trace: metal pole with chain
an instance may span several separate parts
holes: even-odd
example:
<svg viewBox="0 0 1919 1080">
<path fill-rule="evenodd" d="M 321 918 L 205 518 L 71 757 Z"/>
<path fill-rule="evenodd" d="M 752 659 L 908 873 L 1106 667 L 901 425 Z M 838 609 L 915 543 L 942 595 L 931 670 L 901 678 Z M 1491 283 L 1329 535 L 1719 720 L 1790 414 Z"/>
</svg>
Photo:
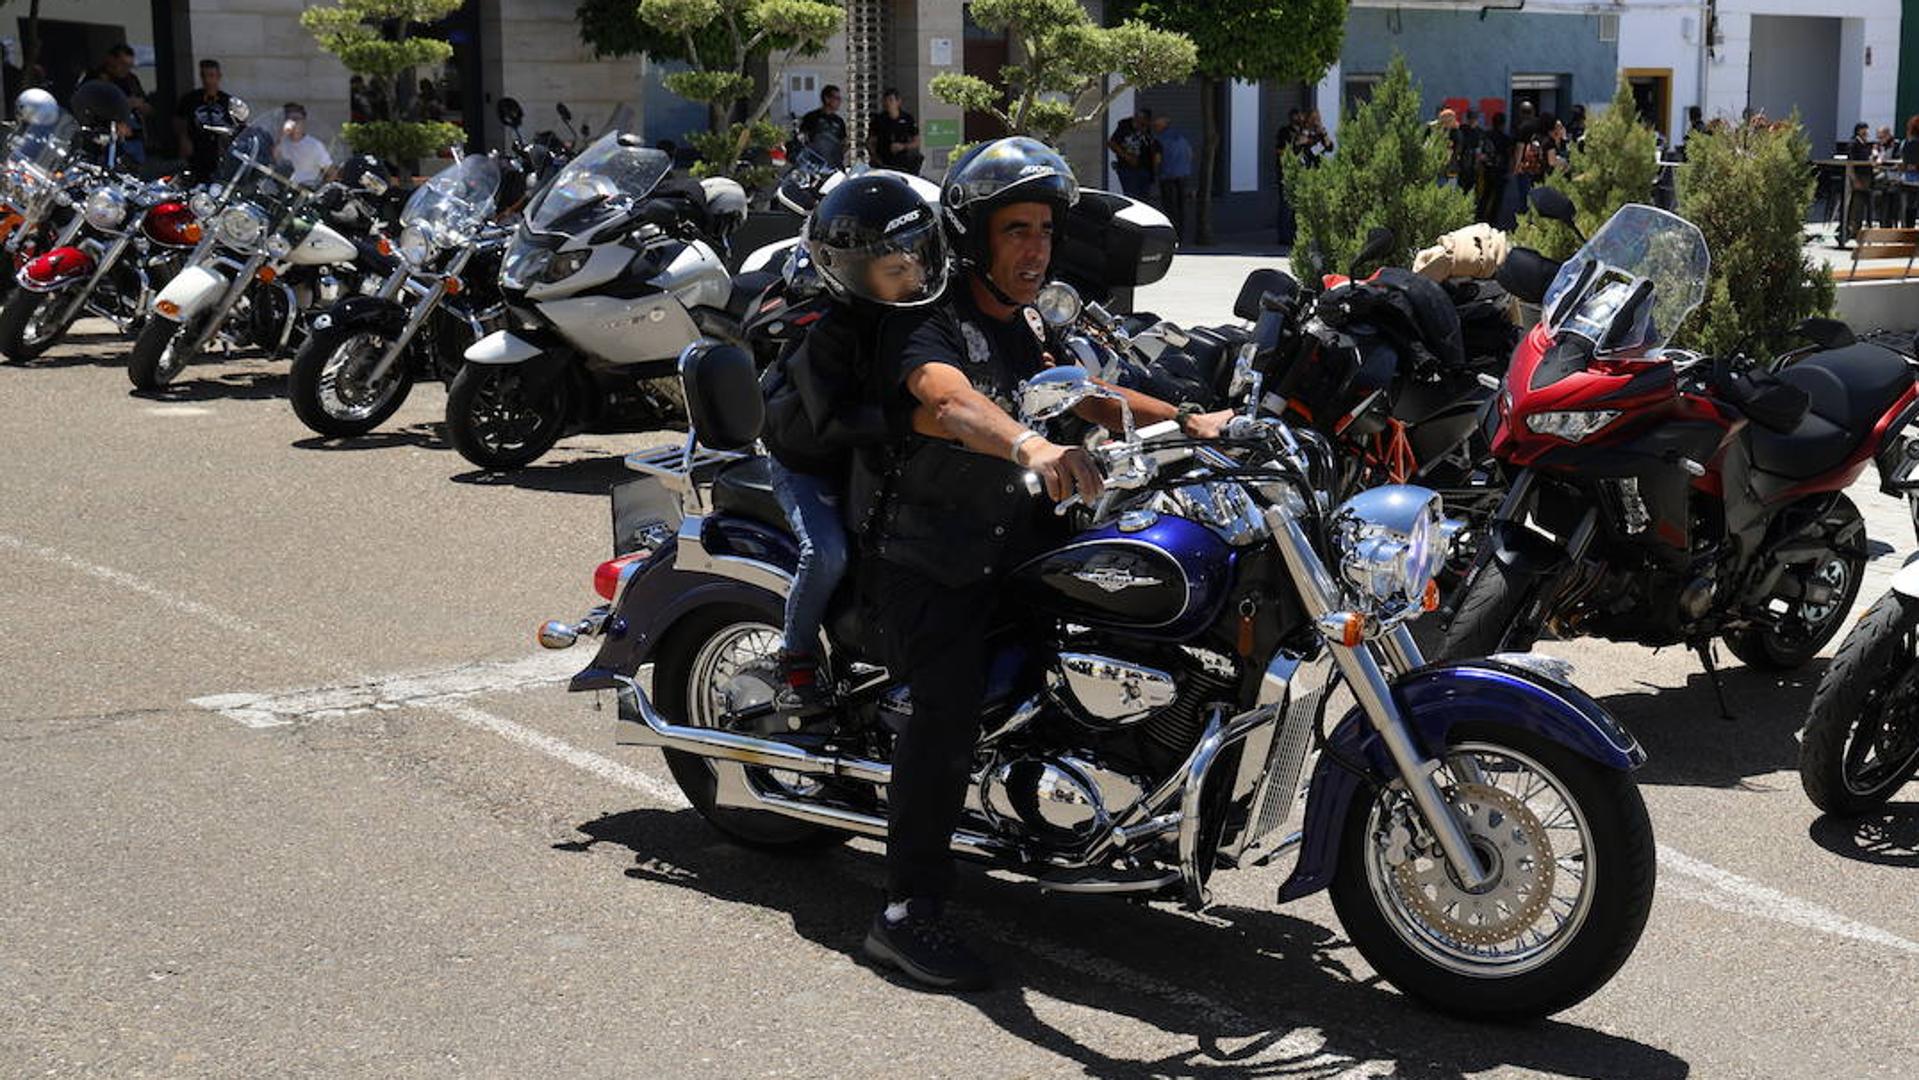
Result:
<svg viewBox="0 0 1919 1080">
<path fill-rule="evenodd" d="M 869 154 L 869 122 L 873 111 L 877 108 L 887 0 L 849 0 L 846 6 L 845 26 L 847 55 L 847 71 L 844 104 L 849 114 L 846 119 L 852 145 L 849 163 L 866 164 Z"/>
</svg>

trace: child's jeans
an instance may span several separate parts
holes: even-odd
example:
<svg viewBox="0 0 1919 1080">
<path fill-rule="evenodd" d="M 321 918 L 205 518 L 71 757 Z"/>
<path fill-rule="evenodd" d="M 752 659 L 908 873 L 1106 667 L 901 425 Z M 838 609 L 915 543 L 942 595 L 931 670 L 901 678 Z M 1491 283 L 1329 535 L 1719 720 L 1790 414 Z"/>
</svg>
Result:
<svg viewBox="0 0 1919 1080">
<path fill-rule="evenodd" d="M 838 485 L 818 475 L 788 471 L 776 461 L 769 461 L 772 488 L 799 545 L 799 564 L 785 610 L 784 641 L 787 652 L 818 656 L 820 629 L 829 603 L 848 565 L 848 538 L 842 521 Z"/>
</svg>

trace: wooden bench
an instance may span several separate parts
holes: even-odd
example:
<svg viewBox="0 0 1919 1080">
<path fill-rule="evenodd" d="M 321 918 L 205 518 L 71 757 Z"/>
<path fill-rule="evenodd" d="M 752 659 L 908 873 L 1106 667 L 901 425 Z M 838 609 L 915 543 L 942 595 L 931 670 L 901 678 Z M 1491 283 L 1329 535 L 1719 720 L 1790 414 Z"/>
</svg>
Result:
<svg viewBox="0 0 1919 1080">
<path fill-rule="evenodd" d="M 1901 280 L 1911 276 L 1915 257 L 1919 255 L 1919 228 L 1893 228 L 1876 227 L 1862 229 L 1856 234 L 1851 267 L 1843 271 L 1834 270 L 1835 281 L 1847 282 Z M 1902 258 L 1906 260 L 1903 267 L 1886 266 L 1861 268 L 1859 262 L 1868 259 L 1891 259 Z"/>
</svg>

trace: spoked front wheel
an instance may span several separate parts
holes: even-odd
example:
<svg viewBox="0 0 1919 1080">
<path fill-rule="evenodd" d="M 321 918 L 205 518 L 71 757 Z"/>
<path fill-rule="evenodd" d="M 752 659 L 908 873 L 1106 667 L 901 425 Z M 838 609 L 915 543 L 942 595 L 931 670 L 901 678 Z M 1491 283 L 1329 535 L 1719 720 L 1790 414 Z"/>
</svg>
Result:
<svg viewBox="0 0 1919 1080">
<path fill-rule="evenodd" d="M 193 357 L 186 347 L 197 333 L 197 323 L 193 320 L 183 323 L 164 318 L 150 318 L 137 337 L 128 359 L 128 377 L 136 389 L 151 390 L 168 385 L 182 372 Z"/>
<path fill-rule="evenodd" d="M 36 359 L 61 339 L 71 320 L 61 318 L 67 312 L 69 296 L 64 293 L 42 293 L 18 287 L 0 308 L 0 359 L 19 361 Z"/>
<path fill-rule="evenodd" d="M 385 335 L 366 328 L 331 326 L 314 332 L 303 343 L 292 364 L 289 375 L 289 390 L 294 410 L 304 424 L 322 436 L 341 438 L 368 434 L 393 415 L 408 397 L 414 378 L 408 355 L 401 355 L 378 380 L 372 378 L 372 370 L 391 344 Z"/>
<path fill-rule="evenodd" d="M 1863 814 L 1886 802 L 1919 771 L 1919 601 L 1891 591 L 1877 601 L 1846 638 L 1815 693 L 1801 741 L 1800 768 L 1802 784 L 1810 800 L 1823 811 L 1840 815 Z"/>
<path fill-rule="evenodd" d="M 1371 799 L 1356 799 L 1347 819 L 1331 898 L 1347 934 L 1366 959 L 1398 989 L 1442 1012 L 1477 1020 L 1522 1020 L 1556 1013 L 1590 996 L 1609 980 L 1635 948 L 1650 910 L 1655 878 L 1655 850 L 1649 816 L 1630 777 L 1529 732 L 1491 723 L 1458 726 L 1450 736 L 1443 770 L 1436 776 L 1492 880 L 1480 888 L 1467 888 L 1440 852 L 1402 784 L 1390 784 Z"/>
</svg>

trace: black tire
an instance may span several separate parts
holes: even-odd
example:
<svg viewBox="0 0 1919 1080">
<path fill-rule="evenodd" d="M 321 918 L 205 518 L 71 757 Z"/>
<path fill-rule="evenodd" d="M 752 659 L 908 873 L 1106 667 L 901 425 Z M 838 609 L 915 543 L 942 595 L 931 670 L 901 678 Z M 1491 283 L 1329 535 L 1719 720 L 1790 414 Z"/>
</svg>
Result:
<svg viewBox="0 0 1919 1080">
<path fill-rule="evenodd" d="M 1749 667 L 1769 671 L 1791 671 L 1805 666 L 1839 633 L 1858 595 L 1867 560 L 1861 541 L 1861 550 L 1847 553 L 1828 549 L 1813 572 L 1823 575 L 1844 574 L 1840 598 L 1829 605 L 1829 613 L 1810 626 L 1795 620 L 1785 626 L 1746 630 L 1725 635 L 1723 639 L 1731 652 Z M 1849 498 L 1842 496 L 1828 518 L 1840 517 L 1839 529 L 1863 520 Z"/>
<path fill-rule="evenodd" d="M 289 390 L 292 407 L 301 421 L 319 435 L 334 438 L 358 437 L 376 429 L 396 412 L 406 400 L 414 383 L 413 357 L 403 354 L 389 370 L 384 384 L 373 393 L 357 393 L 361 389 L 348 378 L 347 363 L 335 362 L 343 348 L 358 347 L 351 363 L 370 364 L 391 344 L 388 338 L 371 328 L 335 325 L 310 333 L 295 356 L 289 372 Z"/>
<path fill-rule="evenodd" d="M 446 419 L 448 440 L 465 459 L 481 469 L 504 471 L 526 466 L 552 448 L 565 431 L 570 418 L 572 393 L 566 375 L 555 376 L 535 401 L 525 393 L 524 372 L 516 365 L 466 364 L 449 384 Z M 523 412 L 522 422 L 510 428 L 496 413 L 500 403 Z"/>
<path fill-rule="evenodd" d="M 34 317 L 46 303 L 66 303 L 68 298 L 63 294 L 48 294 L 17 288 L 0 307 L 0 360 L 25 361 L 37 359 L 64 336 L 67 325 L 41 329 L 39 335 L 29 338 L 28 332 Z"/>
<path fill-rule="evenodd" d="M 1583 917 L 1557 951 L 1529 970 L 1504 975 L 1488 969 L 1472 975 L 1445 968 L 1410 945 L 1382 911 L 1368 880 L 1369 837 L 1367 826 L 1375 798 L 1397 797 L 1393 788 L 1355 798 L 1341 836 L 1339 863 L 1330 891 L 1332 903 L 1351 942 L 1380 974 L 1404 993 L 1438 1011 L 1468 1020 L 1510 1022 L 1540 1018 L 1571 1007 L 1603 987 L 1630 957 L 1644 929 L 1654 896 L 1657 857 L 1652 827 L 1641 795 L 1628 773 L 1604 767 L 1559 744 L 1526 731 L 1495 723 L 1461 724 L 1449 736 L 1449 747 L 1470 741 L 1524 754 L 1557 779 L 1585 818 L 1590 844 L 1582 863 L 1589 874 L 1590 901 Z"/>
<path fill-rule="evenodd" d="M 680 751 L 666 750 L 664 755 L 671 774 L 695 809 L 727 838 L 748 846 L 782 849 L 811 849 L 836 846 L 847 840 L 848 834 L 768 812 L 715 806 L 717 779 L 713 765 L 703 758 Z M 695 662 L 709 641 L 744 626 L 766 626 L 777 640 L 783 609 L 777 598 L 769 595 L 763 608 L 734 605 L 715 606 L 691 614 L 674 626 L 654 665 L 653 682 L 655 705 L 665 717 L 677 724 L 693 723 L 688 705 Z"/>
<path fill-rule="evenodd" d="M 181 323 L 165 318 L 151 318 L 136 339 L 128 358 L 128 376 L 135 389 L 154 390 L 169 384 L 183 371 L 193 357 L 174 357 L 175 338 L 193 332 L 193 322 Z"/>
<path fill-rule="evenodd" d="M 1847 637 L 1818 685 L 1801 738 L 1799 770 L 1805 792 L 1818 809 L 1835 815 L 1856 816 L 1884 804 L 1919 771 L 1919 601 L 1892 591 L 1877 600 Z M 1863 760 L 1866 753 L 1875 754 L 1876 761 Z"/>
<path fill-rule="evenodd" d="M 1439 638 L 1439 643 L 1429 660 L 1458 660 L 1489 656 L 1503 651 L 1529 651 L 1538 636 L 1529 617 L 1523 626 L 1521 616 L 1531 601 L 1533 588 L 1523 575 L 1495 558 L 1487 562 L 1482 571 L 1472 580 L 1459 600 L 1452 623 Z"/>
</svg>

